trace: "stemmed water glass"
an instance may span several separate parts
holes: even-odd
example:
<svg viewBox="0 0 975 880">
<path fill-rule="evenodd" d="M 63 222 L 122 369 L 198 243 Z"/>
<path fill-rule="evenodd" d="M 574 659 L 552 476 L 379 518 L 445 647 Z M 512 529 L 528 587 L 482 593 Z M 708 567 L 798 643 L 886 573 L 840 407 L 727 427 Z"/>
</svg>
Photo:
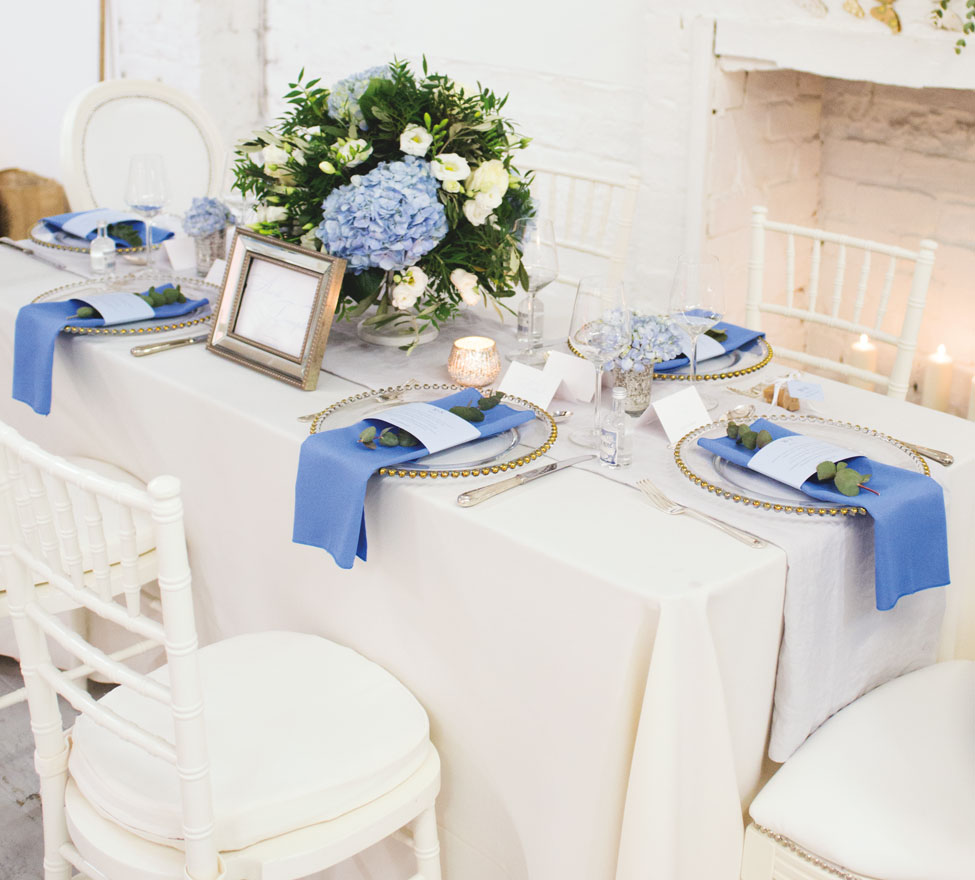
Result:
<svg viewBox="0 0 975 880">
<path fill-rule="evenodd" d="M 599 433 L 601 414 L 602 369 L 629 348 L 631 343 L 631 317 L 624 300 L 622 283 L 599 276 L 589 276 L 580 281 L 576 295 L 570 325 L 570 341 L 574 349 L 590 361 L 596 369 L 594 408 L 594 420 L 591 428 L 570 433 L 570 440 L 578 445 L 594 448 L 599 447 Z"/>
<path fill-rule="evenodd" d="M 541 344 L 542 327 L 536 301 L 537 293 L 555 280 L 558 274 L 558 257 L 553 225 L 550 220 L 532 217 L 516 220 L 513 232 L 521 257 L 521 263 L 527 277 L 527 300 L 523 308 L 528 321 L 525 335 L 527 342 L 526 347 L 513 353 L 508 359 L 531 365 L 541 364 L 544 359 Z"/>
<path fill-rule="evenodd" d="M 706 256 L 697 259 L 683 255 L 679 258 L 672 285 L 669 310 L 672 322 L 689 336 L 689 349 L 686 353 L 690 360 L 690 380 L 697 379 L 697 346 L 699 338 L 723 317 L 725 308 L 718 258 Z"/>
<path fill-rule="evenodd" d="M 245 215 L 250 207 L 254 204 L 254 197 L 251 193 L 246 194 L 235 188 L 236 178 L 236 164 L 239 157 L 235 148 L 230 148 L 225 154 L 222 174 L 221 178 L 220 199 L 229 209 L 233 216 L 235 225 L 243 225 Z"/>
<path fill-rule="evenodd" d="M 145 260 L 147 274 L 153 274 L 153 234 L 152 218 L 160 212 L 168 197 L 166 175 L 162 156 L 158 154 L 139 154 L 131 158 L 125 192 L 125 199 L 130 209 L 144 218 L 144 239 L 146 255 Z"/>
</svg>

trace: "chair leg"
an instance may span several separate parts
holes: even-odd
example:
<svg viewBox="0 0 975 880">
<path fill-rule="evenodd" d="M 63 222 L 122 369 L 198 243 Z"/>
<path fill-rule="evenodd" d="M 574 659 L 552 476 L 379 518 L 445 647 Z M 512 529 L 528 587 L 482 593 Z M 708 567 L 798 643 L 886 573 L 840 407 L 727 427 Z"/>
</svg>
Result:
<svg viewBox="0 0 975 880">
<path fill-rule="evenodd" d="M 418 871 L 412 880 L 441 880 L 440 850 L 436 817 L 435 806 L 431 805 L 419 815 L 413 824 L 413 845 Z"/>
</svg>

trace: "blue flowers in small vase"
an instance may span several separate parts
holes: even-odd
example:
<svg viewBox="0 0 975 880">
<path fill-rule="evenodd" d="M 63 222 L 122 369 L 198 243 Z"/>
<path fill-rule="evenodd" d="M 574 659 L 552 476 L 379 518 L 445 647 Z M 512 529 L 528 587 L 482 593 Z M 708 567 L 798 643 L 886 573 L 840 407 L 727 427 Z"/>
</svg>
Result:
<svg viewBox="0 0 975 880">
<path fill-rule="evenodd" d="M 190 236 L 196 238 L 223 230 L 232 219 L 230 212 L 224 204 L 214 197 L 193 198 L 191 206 L 184 217 L 183 224 L 184 231 Z"/>
<path fill-rule="evenodd" d="M 632 339 L 630 349 L 603 368 L 608 371 L 617 369 L 624 373 L 632 372 L 639 373 L 652 369 L 654 363 L 672 359 L 680 355 L 682 350 L 682 343 L 667 319 L 661 316 L 634 314 L 631 319 Z"/>
</svg>

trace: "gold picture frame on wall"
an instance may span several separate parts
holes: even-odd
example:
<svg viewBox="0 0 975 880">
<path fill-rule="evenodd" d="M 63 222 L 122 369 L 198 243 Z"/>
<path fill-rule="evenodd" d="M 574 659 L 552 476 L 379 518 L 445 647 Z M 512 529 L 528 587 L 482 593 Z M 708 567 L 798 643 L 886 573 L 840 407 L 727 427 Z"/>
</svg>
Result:
<svg viewBox="0 0 975 880">
<path fill-rule="evenodd" d="M 345 260 L 238 228 L 233 239 L 207 346 L 213 352 L 305 390 L 315 389 L 339 296 L 346 264 Z"/>
</svg>

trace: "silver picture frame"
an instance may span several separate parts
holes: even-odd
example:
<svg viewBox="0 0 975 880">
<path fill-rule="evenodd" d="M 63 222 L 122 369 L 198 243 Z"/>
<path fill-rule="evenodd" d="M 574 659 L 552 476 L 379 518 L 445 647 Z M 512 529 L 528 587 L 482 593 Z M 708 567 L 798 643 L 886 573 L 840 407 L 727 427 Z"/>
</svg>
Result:
<svg viewBox="0 0 975 880">
<path fill-rule="evenodd" d="M 207 346 L 208 350 L 305 390 L 313 390 L 316 386 L 346 267 L 344 260 L 237 227 L 231 246 Z"/>
</svg>

